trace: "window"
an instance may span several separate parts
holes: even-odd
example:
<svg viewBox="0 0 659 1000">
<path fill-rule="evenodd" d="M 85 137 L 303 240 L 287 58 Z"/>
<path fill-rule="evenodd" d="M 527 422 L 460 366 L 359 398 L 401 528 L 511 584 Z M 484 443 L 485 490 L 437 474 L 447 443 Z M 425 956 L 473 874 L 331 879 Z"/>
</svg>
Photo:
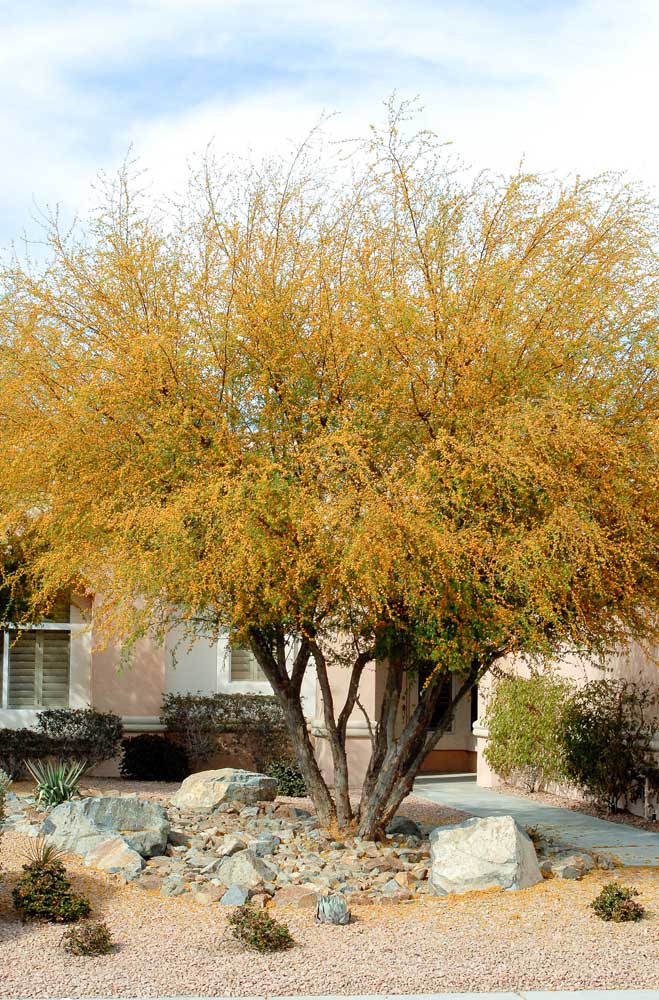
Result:
<svg viewBox="0 0 659 1000">
<path fill-rule="evenodd" d="M 69 619 L 69 598 L 65 597 L 42 624 L 20 631 L 7 628 L 1 634 L 2 673 L 1 702 L 2 708 L 21 709 L 68 707 L 69 703 L 71 638 Z"/>
<path fill-rule="evenodd" d="M 266 682 L 266 678 L 251 650 L 244 647 L 238 647 L 230 649 L 230 680 L 233 682 L 237 681 Z"/>
</svg>

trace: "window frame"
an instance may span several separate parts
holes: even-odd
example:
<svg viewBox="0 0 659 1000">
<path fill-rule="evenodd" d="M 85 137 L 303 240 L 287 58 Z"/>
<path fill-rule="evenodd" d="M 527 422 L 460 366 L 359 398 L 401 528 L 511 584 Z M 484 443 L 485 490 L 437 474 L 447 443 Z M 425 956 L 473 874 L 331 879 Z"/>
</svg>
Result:
<svg viewBox="0 0 659 1000">
<path fill-rule="evenodd" d="M 0 710 L 15 712 L 30 712 L 41 711 L 46 708 L 42 705 L 24 706 L 20 708 L 12 708 L 9 704 L 10 662 L 11 634 L 16 632 L 51 631 L 68 632 L 72 641 L 75 633 L 84 630 L 85 625 L 71 622 L 43 622 L 18 627 L 12 623 L 3 623 L 1 630 L 3 634 L 2 663 L 2 694 Z M 72 644 L 69 646 L 69 674 L 67 698 L 67 706 L 71 707 L 72 669 Z"/>
</svg>

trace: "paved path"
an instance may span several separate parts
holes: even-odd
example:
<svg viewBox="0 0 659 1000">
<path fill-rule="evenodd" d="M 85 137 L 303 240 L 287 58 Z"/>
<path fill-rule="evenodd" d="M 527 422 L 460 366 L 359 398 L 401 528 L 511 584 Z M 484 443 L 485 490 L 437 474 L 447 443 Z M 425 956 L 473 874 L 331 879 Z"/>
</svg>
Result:
<svg viewBox="0 0 659 1000">
<path fill-rule="evenodd" d="M 522 826 L 537 826 L 558 840 L 576 848 L 599 851 L 613 855 L 625 867 L 659 867 L 659 833 L 650 832 L 629 825 L 609 822 L 582 813 L 545 804 L 531 799 L 478 786 L 474 777 L 463 775 L 422 776 L 415 781 L 414 792 L 435 802 L 479 816 L 511 814 Z"/>
</svg>

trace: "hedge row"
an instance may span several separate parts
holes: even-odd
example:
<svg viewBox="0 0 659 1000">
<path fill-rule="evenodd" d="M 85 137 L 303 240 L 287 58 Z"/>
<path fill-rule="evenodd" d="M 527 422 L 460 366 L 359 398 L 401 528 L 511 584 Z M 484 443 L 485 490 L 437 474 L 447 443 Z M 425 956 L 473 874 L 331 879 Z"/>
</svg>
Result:
<svg viewBox="0 0 659 1000">
<path fill-rule="evenodd" d="M 111 713 L 102 713 L 87 709 L 59 709 L 40 712 L 37 716 L 37 730 L 23 729 L 0 729 L 0 767 L 15 779 L 24 775 L 24 760 L 29 759 L 42 759 L 50 757 L 73 758 L 88 761 L 92 766 L 114 757 L 119 753 L 123 729 L 120 717 Z"/>
</svg>

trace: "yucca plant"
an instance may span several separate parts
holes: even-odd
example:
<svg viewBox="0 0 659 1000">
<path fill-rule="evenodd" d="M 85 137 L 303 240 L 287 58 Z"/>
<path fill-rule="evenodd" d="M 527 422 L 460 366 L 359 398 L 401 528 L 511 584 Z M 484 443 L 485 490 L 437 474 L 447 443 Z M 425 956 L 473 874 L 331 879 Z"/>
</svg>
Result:
<svg viewBox="0 0 659 1000">
<path fill-rule="evenodd" d="M 90 765 L 85 761 L 38 761 L 26 760 L 25 765 L 36 783 L 36 798 L 39 803 L 47 808 L 51 808 L 71 799 L 78 794 L 78 783 Z"/>
</svg>

